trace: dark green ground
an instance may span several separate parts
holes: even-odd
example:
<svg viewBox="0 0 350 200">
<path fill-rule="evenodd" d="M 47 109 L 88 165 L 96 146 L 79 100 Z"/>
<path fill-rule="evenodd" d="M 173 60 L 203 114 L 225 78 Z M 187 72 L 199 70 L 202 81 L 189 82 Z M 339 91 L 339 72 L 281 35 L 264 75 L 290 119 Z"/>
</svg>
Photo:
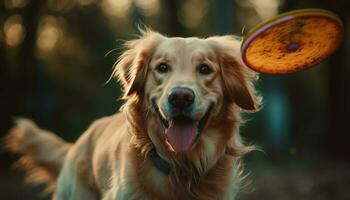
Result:
<svg viewBox="0 0 350 200">
<path fill-rule="evenodd" d="M 245 179 L 244 186 L 240 194 L 238 200 L 350 200 L 350 163 L 339 161 L 324 160 L 323 162 L 311 163 L 307 161 L 302 162 L 298 161 L 274 162 L 266 163 L 266 161 L 248 161 L 246 164 L 246 171 L 250 175 Z M 1 189 L 0 196 L 1 200 L 30 200 L 49 199 L 47 198 L 39 198 L 39 192 L 43 187 L 36 187 L 26 186 L 23 182 L 23 174 L 10 169 L 4 169 L 1 174 L 0 185 Z"/>
</svg>

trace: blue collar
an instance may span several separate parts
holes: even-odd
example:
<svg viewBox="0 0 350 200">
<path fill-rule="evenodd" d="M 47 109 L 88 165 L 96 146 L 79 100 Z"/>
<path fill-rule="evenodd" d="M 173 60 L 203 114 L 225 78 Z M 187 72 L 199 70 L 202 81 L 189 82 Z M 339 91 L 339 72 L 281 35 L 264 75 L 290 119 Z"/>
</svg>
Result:
<svg viewBox="0 0 350 200">
<path fill-rule="evenodd" d="M 154 149 L 150 151 L 149 157 L 150 159 L 153 164 L 158 170 L 162 172 L 166 175 L 169 175 L 171 168 L 169 163 L 160 157 L 158 153 L 157 153 L 155 149 Z"/>
</svg>

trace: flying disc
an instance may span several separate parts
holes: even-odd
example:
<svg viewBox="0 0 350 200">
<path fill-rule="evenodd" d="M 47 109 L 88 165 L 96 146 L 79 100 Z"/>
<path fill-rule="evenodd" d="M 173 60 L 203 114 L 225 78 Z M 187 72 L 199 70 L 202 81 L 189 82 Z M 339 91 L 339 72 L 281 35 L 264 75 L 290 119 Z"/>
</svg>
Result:
<svg viewBox="0 0 350 200">
<path fill-rule="evenodd" d="M 343 34 L 343 25 L 340 19 L 334 13 L 320 9 L 302 9 L 285 13 L 277 16 L 269 20 L 258 25 L 249 32 L 242 42 L 241 50 L 244 63 L 249 67 L 257 72 L 269 74 L 285 74 L 299 71 L 314 65 L 320 62 L 332 54 L 339 46 L 342 40 Z"/>
</svg>

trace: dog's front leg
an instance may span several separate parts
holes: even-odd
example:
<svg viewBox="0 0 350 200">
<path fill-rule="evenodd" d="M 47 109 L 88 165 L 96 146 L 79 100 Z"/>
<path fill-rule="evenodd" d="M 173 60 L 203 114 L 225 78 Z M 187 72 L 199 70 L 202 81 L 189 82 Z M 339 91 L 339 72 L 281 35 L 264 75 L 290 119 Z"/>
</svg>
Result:
<svg viewBox="0 0 350 200">
<path fill-rule="evenodd" d="M 140 198 L 136 198 L 135 196 L 136 194 L 131 191 L 129 187 L 129 189 L 123 184 L 121 184 L 117 185 L 119 186 L 113 187 L 104 195 L 103 200 L 133 200 L 135 199 L 140 200 Z"/>
<path fill-rule="evenodd" d="M 114 181 L 111 188 L 105 193 L 103 199 L 101 200 L 156 200 L 154 199 L 149 199 L 146 194 L 143 194 L 136 190 L 131 182 L 128 182 L 131 180 L 125 180 L 125 179 L 122 181 Z"/>
<path fill-rule="evenodd" d="M 87 170 L 88 163 L 84 161 L 85 157 L 77 153 L 79 151 L 71 151 L 67 157 L 58 178 L 56 190 L 53 196 L 53 200 L 97 200 L 101 199 L 100 195 L 96 188 L 93 185 L 93 176 L 89 169 Z"/>
<path fill-rule="evenodd" d="M 62 171 L 60 175 L 57 183 L 57 187 L 56 191 L 53 196 L 53 200 L 97 200 L 99 199 L 99 195 L 88 186 L 86 182 L 80 179 L 74 171 L 76 170 L 69 169 L 65 167 Z"/>
</svg>

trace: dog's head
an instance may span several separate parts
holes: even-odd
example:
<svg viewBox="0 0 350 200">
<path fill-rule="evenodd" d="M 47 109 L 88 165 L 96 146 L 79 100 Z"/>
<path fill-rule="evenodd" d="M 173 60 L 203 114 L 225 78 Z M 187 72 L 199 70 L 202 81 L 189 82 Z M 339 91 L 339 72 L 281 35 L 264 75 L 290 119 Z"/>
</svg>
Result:
<svg viewBox="0 0 350 200">
<path fill-rule="evenodd" d="M 240 56 L 240 40 L 232 36 L 218 36 L 205 39 L 191 38 L 169 38 L 155 32 L 145 31 L 141 38 L 127 43 L 127 50 L 120 58 L 115 72 L 123 84 L 125 97 L 138 96 L 144 108 L 153 118 L 161 133 L 148 133 L 153 143 L 162 142 L 171 150 L 177 152 L 189 152 L 205 143 L 210 146 L 223 146 L 230 141 L 236 126 L 238 107 L 247 111 L 256 111 L 258 104 L 251 82 L 256 76 L 242 64 Z"/>
</svg>

